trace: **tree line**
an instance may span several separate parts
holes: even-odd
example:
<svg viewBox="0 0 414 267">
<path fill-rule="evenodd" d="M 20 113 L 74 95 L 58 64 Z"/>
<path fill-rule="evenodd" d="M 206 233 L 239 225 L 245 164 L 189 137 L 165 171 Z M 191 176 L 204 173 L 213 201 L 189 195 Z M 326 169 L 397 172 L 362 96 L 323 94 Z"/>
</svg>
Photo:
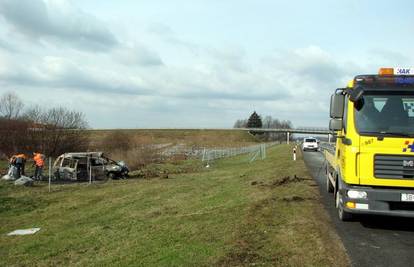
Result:
<svg viewBox="0 0 414 267">
<path fill-rule="evenodd" d="M 53 107 L 47 108 L 37 105 L 26 107 L 24 103 L 16 93 L 12 92 L 6 92 L 0 98 L 0 156 L 9 157 L 16 153 L 22 153 L 41 152 L 49 156 L 56 156 L 66 152 L 75 151 L 81 151 L 87 149 L 89 142 L 89 138 L 84 130 L 89 126 L 83 113 L 71 110 L 64 107 Z"/>
<path fill-rule="evenodd" d="M 262 120 L 262 116 L 258 115 L 255 110 L 247 119 L 238 119 L 234 124 L 233 128 L 253 128 L 276 129 L 289 129 L 293 128 L 293 124 L 288 120 L 280 120 L 269 115 L 266 115 Z M 258 135 L 263 139 L 267 141 L 282 141 L 286 140 L 286 133 L 262 132 L 252 133 Z"/>
</svg>

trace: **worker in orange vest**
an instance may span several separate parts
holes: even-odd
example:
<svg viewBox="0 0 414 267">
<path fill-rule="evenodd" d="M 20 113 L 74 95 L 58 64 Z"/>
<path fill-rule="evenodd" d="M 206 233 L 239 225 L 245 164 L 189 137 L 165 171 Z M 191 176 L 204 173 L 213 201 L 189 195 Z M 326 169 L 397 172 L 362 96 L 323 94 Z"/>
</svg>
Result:
<svg viewBox="0 0 414 267">
<path fill-rule="evenodd" d="M 33 158 L 35 167 L 35 171 L 34 178 L 36 180 L 41 180 L 42 176 L 42 173 L 44 165 L 44 161 L 45 157 L 43 154 L 39 153 L 33 152 Z"/>
</svg>

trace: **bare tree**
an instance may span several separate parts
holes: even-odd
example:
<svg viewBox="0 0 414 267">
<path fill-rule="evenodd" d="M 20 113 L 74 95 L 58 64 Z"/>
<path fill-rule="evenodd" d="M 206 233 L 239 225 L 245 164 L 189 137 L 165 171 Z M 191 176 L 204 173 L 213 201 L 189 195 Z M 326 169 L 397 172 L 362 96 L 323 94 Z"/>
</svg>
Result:
<svg viewBox="0 0 414 267">
<path fill-rule="evenodd" d="M 41 130 L 36 132 L 38 133 L 42 150 L 49 155 L 58 155 L 67 152 L 79 151 L 87 149 L 89 142 L 88 134 L 85 131 L 88 125 L 84 117 L 84 113 L 68 110 L 59 106 L 59 108 L 53 108 L 43 112 L 42 113 L 38 122 L 38 126 Z"/>
<path fill-rule="evenodd" d="M 27 143 L 26 151 L 41 151 L 48 155 L 55 156 L 67 152 L 73 152 L 85 150 L 89 147 L 89 136 L 85 129 L 89 126 L 88 125 L 83 113 L 69 110 L 62 107 L 48 109 L 44 109 L 38 106 L 35 106 L 28 109 L 24 114 L 23 118 L 30 123 L 29 131 L 27 131 L 27 137 L 29 141 Z"/>
<path fill-rule="evenodd" d="M 272 128 L 272 124 L 273 120 L 272 116 L 271 116 L 268 115 L 264 117 L 263 122 L 263 128 Z"/>
<path fill-rule="evenodd" d="M 244 120 L 237 120 L 234 125 L 233 128 L 246 128 L 247 124 L 247 119 L 242 119 Z"/>
<path fill-rule="evenodd" d="M 24 120 L 18 119 L 12 119 L 0 118 L 0 153 L 5 155 L 10 156 L 14 153 L 19 152 L 24 152 L 24 149 L 28 143 L 27 136 L 29 125 L 29 123 Z"/>
<path fill-rule="evenodd" d="M 30 121 L 34 123 L 41 123 L 42 117 L 42 115 L 45 111 L 42 107 L 38 105 L 34 105 L 25 110 L 24 115 L 23 113 L 22 118 L 28 121 Z"/>
<path fill-rule="evenodd" d="M 7 92 L 1 96 L 0 101 L 0 114 L 5 118 L 9 120 L 19 118 L 19 116 L 23 109 L 24 105 L 22 101 L 18 96 L 18 95 L 13 92 Z"/>
</svg>

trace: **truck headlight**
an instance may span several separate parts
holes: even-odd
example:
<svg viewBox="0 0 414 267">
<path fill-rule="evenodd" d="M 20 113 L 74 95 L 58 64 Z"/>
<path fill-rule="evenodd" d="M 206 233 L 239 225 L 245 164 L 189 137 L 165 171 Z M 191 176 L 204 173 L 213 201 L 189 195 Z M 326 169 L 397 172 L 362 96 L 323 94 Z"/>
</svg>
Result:
<svg viewBox="0 0 414 267">
<path fill-rule="evenodd" d="M 349 198 L 356 199 L 366 199 L 367 197 L 367 193 L 364 191 L 353 190 L 349 190 L 347 191 L 347 195 Z"/>
</svg>

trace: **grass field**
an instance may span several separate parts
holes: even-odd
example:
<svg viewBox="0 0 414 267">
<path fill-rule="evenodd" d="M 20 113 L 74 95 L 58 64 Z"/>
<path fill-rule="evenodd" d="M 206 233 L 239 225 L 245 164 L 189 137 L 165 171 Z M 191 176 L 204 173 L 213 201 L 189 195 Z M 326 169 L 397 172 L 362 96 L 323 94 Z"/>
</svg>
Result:
<svg viewBox="0 0 414 267">
<path fill-rule="evenodd" d="M 207 130 L 166 129 L 159 130 L 153 129 L 124 129 L 122 130 L 94 130 L 88 131 L 92 140 L 93 140 L 92 146 L 97 146 L 106 135 L 118 131 L 124 132 L 131 136 L 135 143 L 144 144 L 183 144 L 189 147 L 195 146 L 200 147 L 235 147 L 244 146 L 257 143 L 258 141 L 246 131 L 241 131 Z"/>
<path fill-rule="evenodd" d="M 283 145 L 269 149 L 267 159 L 249 164 L 246 156 L 218 161 L 207 169 L 194 168 L 195 172 L 170 175 L 170 179 L 143 179 L 116 181 L 88 186 L 84 184 L 54 186 L 51 194 L 47 192 L 47 185 L 41 185 L 31 188 L 17 188 L 4 182 L 0 182 L 0 266 L 60 266 L 64 265 L 127 266 L 244 266 L 252 265 L 271 266 L 344 266 L 349 264 L 344 248 L 332 228 L 320 202 L 317 188 L 310 178 L 302 161 L 291 162 L 290 147 Z M 4 234 L 14 230 L 41 226 L 41 231 L 32 236 L 9 237 Z"/>
</svg>

